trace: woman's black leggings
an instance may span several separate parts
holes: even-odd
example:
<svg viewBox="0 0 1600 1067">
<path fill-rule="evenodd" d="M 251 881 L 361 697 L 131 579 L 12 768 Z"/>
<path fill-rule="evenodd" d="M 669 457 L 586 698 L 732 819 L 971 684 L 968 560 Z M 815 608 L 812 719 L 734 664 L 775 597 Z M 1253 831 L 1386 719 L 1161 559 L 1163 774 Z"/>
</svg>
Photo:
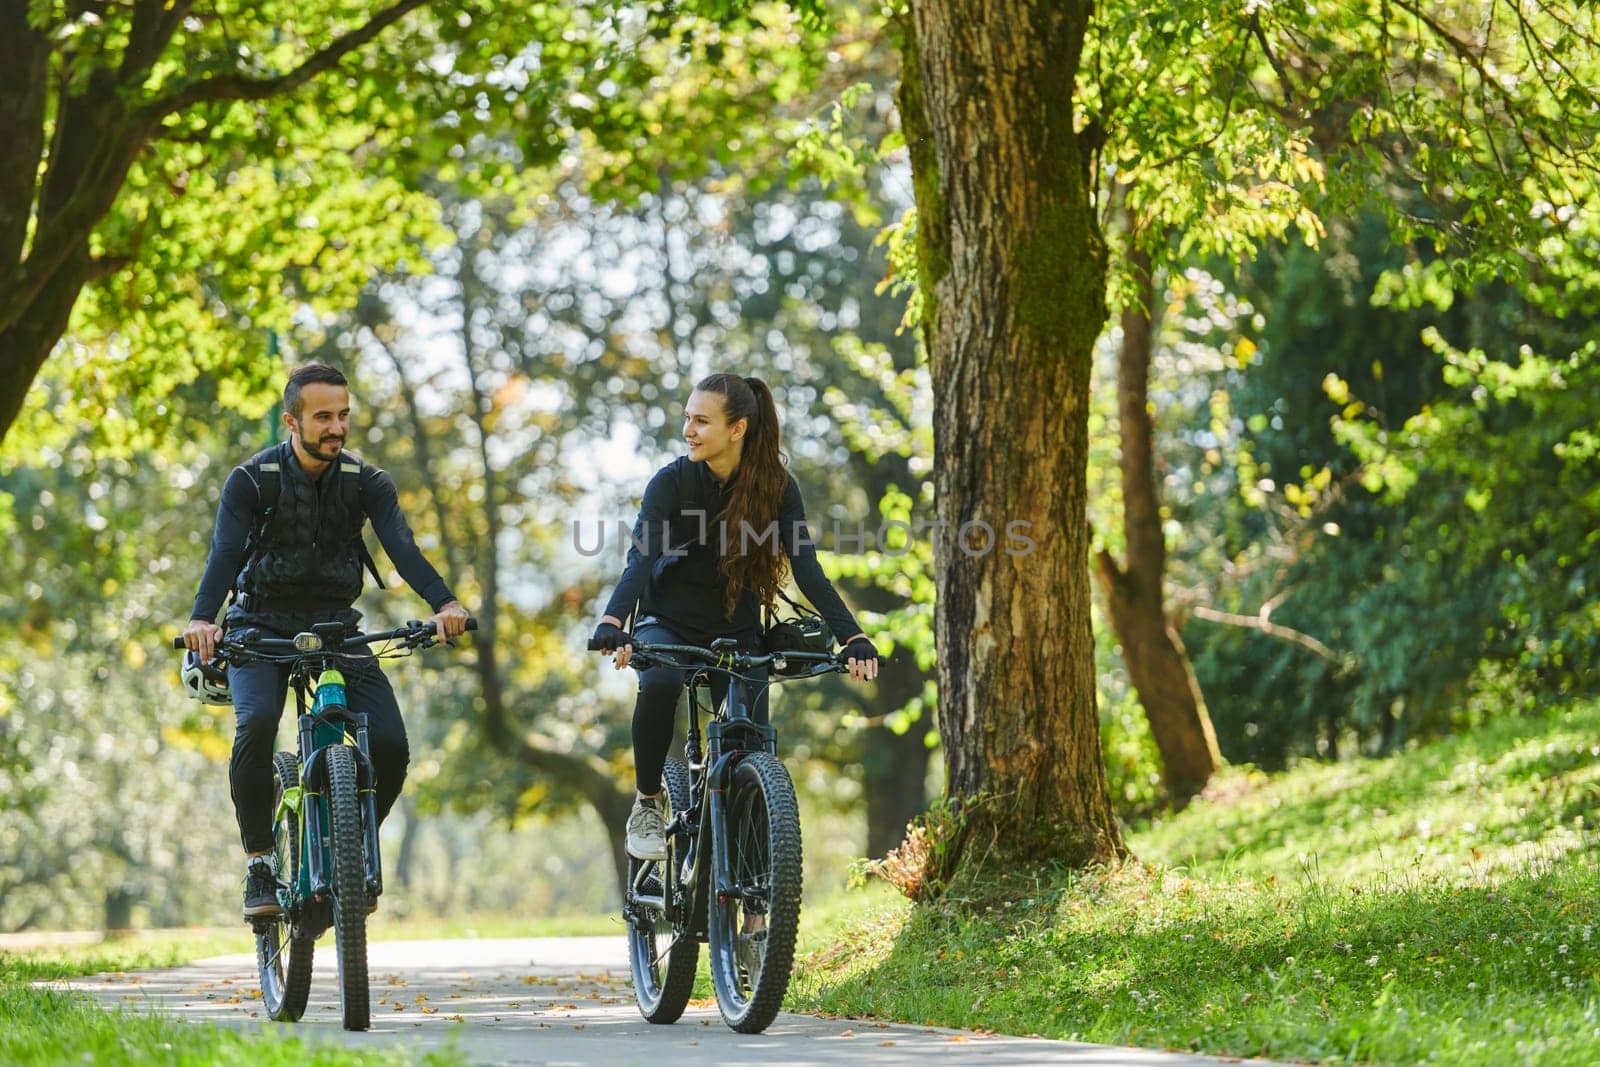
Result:
<svg viewBox="0 0 1600 1067">
<path fill-rule="evenodd" d="M 680 700 L 687 678 L 684 669 L 673 667 L 655 667 L 638 672 L 639 687 L 632 725 L 637 788 L 640 794 L 652 796 L 660 792 L 662 768 L 673 741 Z M 666 625 L 650 616 L 636 623 L 633 635 L 634 641 L 644 643 L 697 644 L 701 642 L 686 640 Z M 763 668 L 746 676 L 753 684 L 752 717 L 761 724 L 768 723 L 767 670 Z M 720 704 L 726 697 L 729 679 L 727 674 L 713 673 L 713 703 Z M 756 647 L 756 634 L 738 635 L 741 649 Z"/>
</svg>

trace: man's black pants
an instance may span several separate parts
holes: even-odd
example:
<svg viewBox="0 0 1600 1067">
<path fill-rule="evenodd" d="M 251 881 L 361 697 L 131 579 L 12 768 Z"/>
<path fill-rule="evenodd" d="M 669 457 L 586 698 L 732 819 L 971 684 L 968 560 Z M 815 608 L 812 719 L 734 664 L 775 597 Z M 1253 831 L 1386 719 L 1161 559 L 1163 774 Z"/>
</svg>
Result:
<svg viewBox="0 0 1600 1067">
<path fill-rule="evenodd" d="M 249 853 L 270 851 L 274 846 L 272 827 L 274 794 L 272 762 L 279 725 L 287 698 L 289 673 L 287 664 L 251 663 L 229 668 L 229 682 L 236 719 L 236 729 L 230 765 L 230 785 L 243 847 Z M 401 714 L 391 685 L 376 661 L 342 664 L 350 707 L 367 715 L 370 754 L 376 775 L 376 809 L 381 824 L 401 792 L 409 757 L 408 742 Z"/>
</svg>

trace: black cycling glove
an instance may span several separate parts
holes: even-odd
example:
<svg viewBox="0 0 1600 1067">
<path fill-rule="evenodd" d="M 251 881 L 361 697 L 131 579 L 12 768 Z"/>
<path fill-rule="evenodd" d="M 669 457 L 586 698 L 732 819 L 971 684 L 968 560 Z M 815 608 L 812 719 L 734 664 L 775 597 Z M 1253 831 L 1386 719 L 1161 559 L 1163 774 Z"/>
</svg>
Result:
<svg viewBox="0 0 1600 1067">
<path fill-rule="evenodd" d="M 592 638 L 600 651 L 614 652 L 623 647 L 631 647 L 633 642 L 631 635 L 614 624 L 602 621 L 597 628 Z"/>
<path fill-rule="evenodd" d="M 866 637 L 858 637 L 851 641 L 844 649 L 843 656 L 846 661 L 853 659 L 860 661 L 869 661 L 878 659 L 879 655 L 874 645 Z"/>
</svg>

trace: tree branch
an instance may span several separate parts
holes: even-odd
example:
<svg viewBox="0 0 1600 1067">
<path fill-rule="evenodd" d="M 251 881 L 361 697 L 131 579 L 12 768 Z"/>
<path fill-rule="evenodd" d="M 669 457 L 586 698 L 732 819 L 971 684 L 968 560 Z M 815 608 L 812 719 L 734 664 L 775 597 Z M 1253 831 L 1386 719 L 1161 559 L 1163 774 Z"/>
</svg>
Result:
<svg viewBox="0 0 1600 1067">
<path fill-rule="evenodd" d="M 1263 29 L 1258 10 L 1250 16 L 1249 29 L 1260 45 L 1263 53 L 1276 75 L 1284 94 L 1285 104 L 1292 104 L 1299 96 L 1299 91 L 1287 69 L 1271 47 Z"/>
<path fill-rule="evenodd" d="M 1192 614 L 1196 617 L 1223 624 L 1254 629 L 1266 634 L 1304 647 L 1321 658 L 1339 667 L 1346 666 L 1346 657 L 1334 651 L 1313 636 L 1286 626 L 1271 623 L 1265 616 L 1251 616 L 1222 611 L 1202 605 L 1192 608 Z"/>
<path fill-rule="evenodd" d="M 450 527 L 432 458 L 432 443 L 425 424 L 415 390 L 407 378 L 402 361 L 387 341 L 382 338 L 372 322 L 367 322 L 367 332 L 388 358 L 394 370 L 413 430 L 412 437 L 413 453 L 433 509 L 440 539 L 452 577 L 458 581 L 465 572 L 460 565 L 455 542 L 450 536 Z"/>
<path fill-rule="evenodd" d="M 86 149 L 74 155 L 84 155 L 89 168 L 79 173 L 68 193 L 52 188 L 49 178 L 60 171 L 66 154 L 53 158 L 39 207 L 39 217 L 27 259 L 0 276 L 0 333 L 11 329 L 27 316 L 36 314 L 37 303 L 61 271 L 69 269 L 67 261 L 75 254 L 83 254 L 89 234 L 113 206 L 134 159 L 147 143 L 150 131 L 135 124 L 107 127 L 98 132 L 102 142 L 93 153 Z M 64 199 L 52 208 L 52 193 Z M 82 275 L 74 275 L 70 280 L 81 287 Z M 58 131 L 66 122 L 58 116 Z M 8 425 L 0 413 L 0 427 Z M 58 148 L 65 141 L 58 136 Z"/>
<path fill-rule="evenodd" d="M 338 38 L 311 56 L 293 70 L 281 76 L 263 79 L 254 79 L 235 74 L 220 75 L 194 82 L 148 104 L 144 110 L 153 118 L 159 119 L 200 103 L 242 100 L 260 100 L 292 92 L 313 78 L 332 68 L 347 55 L 369 42 L 385 29 L 430 0 L 399 0 L 357 29 Z"/>
<path fill-rule="evenodd" d="M 133 257 L 126 255 L 107 255 L 90 259 L 84 278 L 85 282 L 93 281 L 119 272 L 127 267 L 133 262 Z"/>
<path fill-rule="evenodd" d="M 20 260 L 37 194 L 36 179 L 44 144 L 44 120 L 49 92 L 49 50 L 46 38 L 28 24 L 26 4 L 6 4 L 0 15 L 0 61 L 5 72 L 0 81 L 0 143 L 6 146 L 6 164 L 0 168 L 0 271 L 6 271 Z"/>
<path fill-rule="evenodd" d="M 1395 0 L 1397 6 L 1410 13 L 1451 51 L 1473 68 L 1479 77 L 1480 85 L 1498 98 L 1512 127 L 1532 162 L 1538 162 L 1542 158 L 1535 148 L 1521 122 L 1522 113 L 1515 96 L 1487 69 L 1485 58 L 1453 34 L 1442 24 L 1427 13 L 1423 6 L 1403 0 Z M 1582 161 L 1546 137 L 1540 137 L 1549 148 L 1565 155 L 1568 162 L 1582 166 Z M 1485 136 L 1490 135 L 1486 121 Z"/>
<path fill-rule="evenodd" d="M 194 0 L 172 0 L 172 7 L 166 8 L 167 0 L 137 0 L 133 22 L 119 72 L 121 82 L 125 85 L 137 84 L 152 67 L 193 5 Z"/>
</svg>

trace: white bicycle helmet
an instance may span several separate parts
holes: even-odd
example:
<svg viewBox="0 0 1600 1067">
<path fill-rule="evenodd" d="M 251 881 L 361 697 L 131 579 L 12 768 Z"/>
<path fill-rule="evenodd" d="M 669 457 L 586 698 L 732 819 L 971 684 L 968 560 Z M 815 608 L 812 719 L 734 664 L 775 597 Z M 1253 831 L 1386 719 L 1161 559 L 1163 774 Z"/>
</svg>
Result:
<svg viewBox="0 0 1600 1067">
<path fill-rule="evenodd" d="M 183 689 L 190 698 L 203 703 L 218 705 L 232 705 L 232 699 L 228 679 L 226 662 L 220 661 L 203 664 L 197 652 L 190 650 L 184 654 L 181 676 Z"/>
</svg>

